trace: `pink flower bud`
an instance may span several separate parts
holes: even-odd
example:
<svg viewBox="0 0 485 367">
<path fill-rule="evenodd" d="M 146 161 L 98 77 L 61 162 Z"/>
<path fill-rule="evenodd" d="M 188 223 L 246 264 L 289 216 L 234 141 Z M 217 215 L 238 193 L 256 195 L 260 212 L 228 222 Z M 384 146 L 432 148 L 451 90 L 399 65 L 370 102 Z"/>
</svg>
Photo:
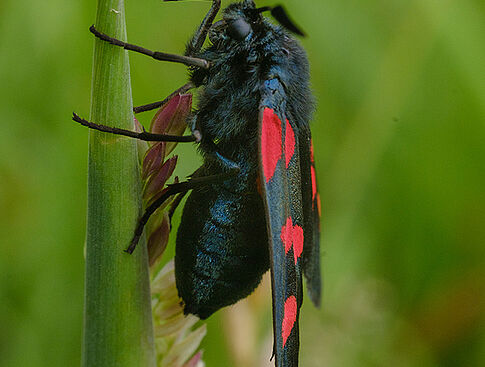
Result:
<svg viewBox="0 0 485 367">
<path fill-rule="evenodd" d="M 177 135 L 181 134 L 185 129 L 187 125 L 187 119 L 191 111 L 192 103 L 192 94 L 177 94 L 158 110 L 151 122 L 150 131 L 154 133 Z"/>
<path fill-rule="evenodd" d="M 150 130 L 152 133 L 156 133 L 174 135 L 182 135 L 187 126 L 187 120 L 190 114 L 192 105 L 192 94 L 178 94 L 171 99 L 157 111 L 151 123 Z M 177 143 L 167 143 L 167 147 L 166 154 L 168 155 L 175 147 Z"/>
<path fill-rule="evenodd" d="M 165 157 L 166 143 L 164 142 L 159 142 L 154 145 L 147 151 L 145 156 L 143 160 L 142 169 L 142 179 L 145 180 L 155 172 L 159 169 L 162 164 Z"/>
<path fill-rule="evenodd" d="M 167 192 L 166 184 L 173 173 L 177 162 L 177 155 L 166 160 L 165 159 L 176 146 L 177 142 L 151 142 L 143 158 L 142 165 L 142 178 L 144 182 L 143 198 L 145 203 L 145 207 L 149 206 L 156 200 Z M 151 122 L 150 132 L 157 134 L 182 135 L 186 128 L 192 105 L 192 94 L 178 94 L 172 98 L 158 110 Z M 153 214 L 150 218 L 147 224 L 147 228 L 149 260 L 150 266 L 153 266 L 157 260 L 163 253 L 167 245 L 170 231 L 170 222 L 167 208 L 173 201 L 174 197 L 170 197 Z M 135 128 L 139 131 L 143 131 L 143 127 L 135 120 Z M 179 182 L 176 176 L 174 181 Z"/>
<path fill-rule="evenodd" d="M 169 239 L 170 225 L 170 221 L 169 216 L 167 211 L 162 214 L 163 218 L 161 222 L 150 234 L 147 243 L 148 249 L 149 263 L 150 267 L 154 265 L 157 259 L 159 259 L 165 250 Z"/>
<path fill-rule="evenodd" d="M 183 367 L 197 367 L 202 360 L 202 351 L 197 352 L 192 358 L 183 365 Z"/>
<path fill-rule="evenodd" d="M 160 194 L 163 189 L 165 184 L 172 174 L 176 166 L 178 157 L 174 156 L 169 159 L 163 163 L 161 167 L 150 176 L 148 178 L 145 184 L 144 193 L 144 198 L 147 202 L 148 206 L 155 198 L 161 196 L 157 194 Z"/>
</svg>

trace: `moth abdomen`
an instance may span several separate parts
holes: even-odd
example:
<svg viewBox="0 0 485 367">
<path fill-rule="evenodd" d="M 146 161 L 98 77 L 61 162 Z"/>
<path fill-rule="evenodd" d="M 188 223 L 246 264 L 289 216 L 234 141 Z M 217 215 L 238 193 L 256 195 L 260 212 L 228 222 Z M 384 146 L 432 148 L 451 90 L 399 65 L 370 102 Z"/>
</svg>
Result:
<svg viewBox="0 0 485 367">
<path fill-rule="evenodd" d="M 176 271 L 177 287 L 185 305 L 185 312 L 195 314 L 202 318 L 206 318 L 219 309 L 234 303 L 252 293 L 269 267 L 266 227 L 261 199 L 257 192 L 251 192 L 245 195 L 229 192 L 220 185 L 216 194 L 202 190 L 194 190 L 187 200 L 177 236 L 176 255 Z"/>
</svg>

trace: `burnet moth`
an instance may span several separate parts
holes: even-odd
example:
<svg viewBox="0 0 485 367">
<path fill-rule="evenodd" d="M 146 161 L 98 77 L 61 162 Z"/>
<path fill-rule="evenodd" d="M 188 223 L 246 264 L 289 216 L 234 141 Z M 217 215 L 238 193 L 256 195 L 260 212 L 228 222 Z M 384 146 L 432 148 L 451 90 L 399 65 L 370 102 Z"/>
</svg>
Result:
<svg viewBox="0 0 485 367">
<path fill-rule="evenodd" d="M 139 223 L 127 252 L 133 251 L 151 214 L 169 198 L 177 194 L 181 196 L 190 191 L 184 207 L 176 241 L 175 269 L 177 289 L 183 301 L 185 311 L 205 319 L 221 308 L 232 304 L 252 293 L 267 270 L 271 269 L 274 341 L 273 350 L 276 366 L 297 366 L 299 346 L 299 314 L 303 298 L 302 277 L 305 276 L 309 297 L 319 307 L 321 290 L 319 245 L 320 231 L 320 207 L 309 121 L 314 107 L 309 85 L 309 68 L 306 53 L 290 33 L 304 35 L 289 18 L 281 6 L 257 8 L 253 0 L 233 3 L 224 10 L 220 21 L 213 22 L 220 8 L 220 0 L 213 0 L 210 9 L 187 46 L 184 56 L 156 52 L 120 41 L 100 32 L 93 26 L 89 29 L 97 37 L 112 44 L 162 60 L 182 63 L 190 67 L 190 82 L 173 93 L 184 92 L 195 87 L 200 88 L 198 106 L 189 124 L 192 134 L 188 136 L 175 136 L 129 131 L 89 122 L 74 114 L 74 120 L 90 128 L 149 141 L 197 142 L 204 164 L 186 181 L 170 185 L 159 198 L 149 205 Z M 134 111 L 139 112 L 159 107 L 163 102 L 139 107 Z M 274 25 L 262 15 L 268 10 L 280 25 Z M 202 48 L 208 36 L 209 46 Z"/>
</svg>

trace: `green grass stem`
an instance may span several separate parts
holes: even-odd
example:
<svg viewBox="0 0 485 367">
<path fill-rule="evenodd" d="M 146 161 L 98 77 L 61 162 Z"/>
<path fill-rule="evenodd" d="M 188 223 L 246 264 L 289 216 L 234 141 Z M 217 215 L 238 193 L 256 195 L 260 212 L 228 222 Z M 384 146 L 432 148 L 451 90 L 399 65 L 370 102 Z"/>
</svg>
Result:
<svg viewBox="0 0 485 367">
<path fill-rule="evenodd" d="M 86 258 L 84 328 L 82 360 L 82 367 L 125 366 L 155 366 L 155 360 L 146 245 L 144 237 L 132 256 L 122 251 L 128 246 L 141 211 L 141 190 L 136 141 L 129 138 L 90 130 L 89 144 L 88 205 Z M 94 47 L 91 111 L 90 121 L 133 130 L 132 99 L 128 56 L 127 51 L 96 39 Z M 124 0 L 98 0 L 96 27 L 102 32 L 126 41 Z"/>
</svg>

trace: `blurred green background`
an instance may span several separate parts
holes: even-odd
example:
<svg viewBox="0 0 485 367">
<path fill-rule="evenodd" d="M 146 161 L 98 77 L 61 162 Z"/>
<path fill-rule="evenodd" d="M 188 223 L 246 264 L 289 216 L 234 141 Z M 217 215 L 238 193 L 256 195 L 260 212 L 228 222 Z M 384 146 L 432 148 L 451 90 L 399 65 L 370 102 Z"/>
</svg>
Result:
<svg viewBox="0 0 485 367">
<path fill-rule="evenodd" d="M 324 296 L 322 310 L 315 310 L 308 301 L 303 306 L 301 332 L 301 366 L 485 366 L 485 252 L 485 3 L 480 0 L 303 0 L 258 1 L 258 6 L 283 3 L 310 36 L 303 40 L 312 64 L 312 83 L 318 103 L 313 128 L 320 191 L 323 202 L 323 250 Z M 88 117 L 89 111 L 93 40 L 87 29 L 95 18 L 95 1 L 27 0 L 1 0 L 0 5 L 0 205 L 0 366 L 74 366 L 80 364 L 83 300 L 83 249 L 86 211 L 87 131 L 69 120 L 73 110 Z M 264 288 L 250 301 L 212 317 L 204 347 L 207 366 L 238 366 L 268 364 L 271 346 L 269 289 Z M 206 1 L 163 3 L 157 0 L 127 1 L 126 8 L 129 40 L 148 47 L 178 54 L 210 4 Z M 157 62 L 138 55 L 130 55 L 135 106 L 163 98 L 186 81 L 184 66 Z M 190 173 L 199 163 L 193 146 L 178 147 L 180 176 Z M 251 336 L 238 344 L 237 325 Z M 145 123 L 151 120 L 149 114 L 140 118 Z M 235 349 L 249 343 L 245 351 Z"/>
</svg>

